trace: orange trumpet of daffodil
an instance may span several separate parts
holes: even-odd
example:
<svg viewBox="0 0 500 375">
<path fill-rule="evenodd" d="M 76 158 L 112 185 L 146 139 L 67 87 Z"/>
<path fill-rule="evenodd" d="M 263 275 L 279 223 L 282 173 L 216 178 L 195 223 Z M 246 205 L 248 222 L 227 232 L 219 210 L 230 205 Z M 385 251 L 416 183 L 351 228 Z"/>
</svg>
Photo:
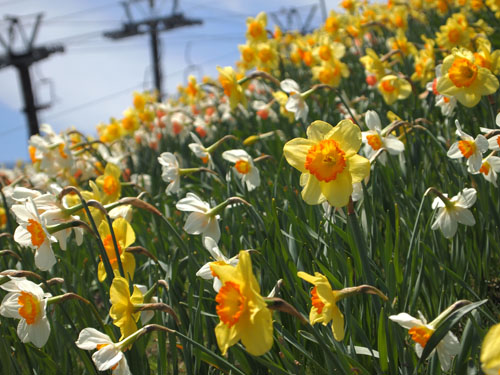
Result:
<svg viewBox="0 0 500 375">
<path fill-rule="evenodd" d="M 361 132 L 358 126 L 354 124 L 349 120 L 343 120 L 334 127 L 324 121 L 315 121 L 307 129 L 307 139 L 297 138 L 286 143 L 284 147 L 284 155 L 290 165 L 302 172 L 300 183 L 304 188 L 302 192 L 302 197 L 306 203 L 313 205 L 323 203 L 326 199 L 333 207 L 341 207 L 346 206 L 353 191 L 352 183 L 360 182 L 369 175 L 370 165 L 369 160 L 357 154 L 362 142 Z"/>
<path fill-rule="evenodd" d="M 344 317 L 337 306 L 337 302 L 348 296 L 360 293 L 376 294 L 383 299 L 387 301 L 387 298 L 381 291 L 374 287 L 367 285 L 363 285 L 355 287 L 345 288 L 341 290 L 333 290 L 326 276 L 319 273 L 315 272 L 314 276 L 303 272 L 298 272 L 297 276 L 314 285 L 314 287 L 311 291 L 311 296 L 312 307 L 310 312 L 309 319 L 311 324 L 321 323 L 326 326 L 332 320 L 332 330 L 334 337 L 338 342 L 344 340 Z"/>
<path fill-rule="evenodd" d="M 222 285 L 215 299 L 217 303 L 216 311 L 220 321 L 215 330 L 218 345 L 223 355 L 225 355 L 229 347 L 236 344 L 240 340 L 250 354 L 257 356 L 263 355 L 270 350 L 273 344 L 273 335 L 272 314 L 260 292 L 260 288 L 252 271 L 252 266 L 249 253 L 245 251 L 239 251 L 239 261 L 236 267 L 226 264 L 211 263 L 210 268 L 214 275 L 221 279 Z"/>
</svg>

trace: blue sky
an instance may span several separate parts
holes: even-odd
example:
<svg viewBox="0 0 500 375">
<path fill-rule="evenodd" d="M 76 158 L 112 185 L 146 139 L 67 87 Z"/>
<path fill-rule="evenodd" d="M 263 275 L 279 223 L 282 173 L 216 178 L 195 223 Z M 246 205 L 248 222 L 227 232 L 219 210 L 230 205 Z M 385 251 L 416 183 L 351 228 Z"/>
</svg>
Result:
<svg viewBox="0 0 500 375">
<path fill-rule="evenodd" d="M 95 134 L 95 127 L 100 121 L 107 122 L 111 116 L 119 117 L 130 104 L 133 90 L 152 89 L 151 63 L 148 36 L 138 36 L 115 42 L 102 37 L 101 32 L 118 29 L 126 18 L 119 0 L 0 0 L 0 35 L 6 37 L 5 15 L 25 16 L 28 33 L 33 20 L 32 14 L 43 12 L 44 18 L 35 45 L 60 43 L 65 46 L 66 52 L 53 55 L 48 59 L 32 66 L 31 72 L 38 101 L 42 103 L 52 102 L 51 108 L 38 112 L 40 123 L 50 123 L 57 132 L 72 126 L 88 134 Z M 186 17 L 202 19 L 204 25 L 179 28 L 161 34 L 162 52 L 163 85 L 168 93 L 175 93 L 177 85 L 186 82 L 187 74 L 216 76 L 216 66 L 234 65 L 239 56 L 237 45 L 245 42 L 246 17 L 256 15 L 259 11 L 276 12 L 284 8 L 297 7 L 305 19 L 311 6 L 320 2 L 312 0 L 279 0 L 267 1 L 221 0 L 217 1 L 199 0 L 179 0 L 179 9 Z M 23 104 L 16 69 L 9 67 L 0 70 L 0 164 L 28 158 L 27 149 L 27 127 L 25 117 L 21 111 Z M 132 9 L 135 19 L 141 19 L 148 15 L 147 1 L 137 1 Z M 172 7 L 172 0 L 157 0 L 157 14 L 168 15 Z M 322 19 L 319 7 L 311 24 L 318 25 Z M 331 8 L 335 2 L 326 0 L 327 7 Z M 0 45 L 0 55 L 4 52 Z"/>
</svg>

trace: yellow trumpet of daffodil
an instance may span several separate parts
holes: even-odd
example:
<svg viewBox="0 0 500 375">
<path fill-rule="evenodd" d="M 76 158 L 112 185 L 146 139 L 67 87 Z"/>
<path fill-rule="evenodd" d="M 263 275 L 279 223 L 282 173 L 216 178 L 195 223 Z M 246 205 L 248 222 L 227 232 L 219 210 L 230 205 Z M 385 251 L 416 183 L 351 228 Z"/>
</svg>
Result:
<svg viewBox="0 0 500 375">
<path fill-rule="evenodd" d="M 335 127 L 323 121 L 315 121 L 307 129 L 307 139 L 301 138 L 296 138 L 286 143 L 284 147 L 284 155 L 290 165 L 302 172 L 300 183 L 304 188 L 302 192 L 302 197 L 306 203 L 313 205 L 321 203 L 326 200 L 334 207 L 341 207 L 346 206 L 353 191 L 352 183 L 360 182 L 369 175 L 370 165 L 369 160 L 357 154 L 362 142 L 362 136 L 359 127 L 348 120 L 342 120 Z"/>
<path fill-rule="evenodd" d="M 499 86 L 499 81 L 487 68 L 477 65 L 473 54 L 470 50 L 463 49 L 453 49 L 452 54 L 446 57 L 443 62 L 441 70 L 442 75 L 438 80 L 436 89 L 440 94 L 454 97 L 462 104 L 467 107 L 472 107 L 477 105 L 483 95 L 489 95 L 495 93 Z"/>
<path fill-rule="evenodd" d="M 225 264 L 211 263 L 210 268 L 213 274 L 220 279 L 222 285 L 215 299 L 217 303 L 216 311 L 220 321 L 215 330 L 218 345 L 223 355 L 225 355 L 229 347 L 236 344 L 240 340 L 250 354 L 257 356 L 263 355 L 270 350 L 273 344 L 273 335 L 272 314 L 260 292 L 260 288 L 252 271 L 252 265 L 249 253 L 245 251 L 239 251 L 239 261 L 236 267 Z"/>
<path fill-rule="evenodd" d="M 129 284 L 125 278 L 119 276 L 115 276 L 110 289 L 110 300 L 112 305 L 109 314 L 112 319 L 114 325 L 120 328 L 121 336 L 120 341 L 137 331 L 137 327 L 136 323 L 140 317 L 141 313 L 140 311 L 134 312 L 135 306 L 143 303 L 143 295 L 137 286 L 134 285 L 133 294 L 130 296 Z"/>
<path fill-rule="evenodd" d="M 118 166 L 111 163 L 107 163 L 103 174 L 96 179 L 96 183 L 104 194 L 103 194 L 101 203 L 105 204 L 112 203 L 116 201 L 120 198 L 121 194 L 121 185 L 120 181 L 121 171 Z"/>
<path fill-rule="evenodd" d="M 482 370 L 488 375 L 496 375 L 500 373 L 500 324 L 496 324 L 489 330 L 484 339 L 481 349 L 481 353 L 480 358 Z"/>
<path fill-rule="evenodd" d="M 113 221 L 112 226 L 115 236 L 121 261 L 126 278 L 133 279 L 135 268 L 135 259 L 132 254 L 124 251 L 130 245 L 135 242 L 135 233 L 128 221 L 122 218 L 119 218 Z M 119 266 L 116 254 L 116 250 L 113 241 L 109 226 L 104 220 L 99 227 L 98 230 L 112 268 L 114 270 L 118 270 Z M 98 278 L 101 283 L 105 280 L 107 276 L 102 258 L 98 265 Z"/>
</svg>

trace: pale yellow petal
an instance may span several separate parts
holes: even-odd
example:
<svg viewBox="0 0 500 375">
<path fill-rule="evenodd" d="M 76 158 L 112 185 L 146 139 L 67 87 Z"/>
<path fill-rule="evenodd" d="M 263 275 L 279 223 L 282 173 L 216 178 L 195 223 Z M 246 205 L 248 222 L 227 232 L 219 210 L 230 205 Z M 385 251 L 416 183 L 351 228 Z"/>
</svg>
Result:
<svg viewBox="0 0 500 375">
<path fill-rule="evenodd" d="M 352 183 L 360 182 L 365 178 L 369 176 L 370 172 L 370 163 L 368 159 L 357 154 L 351 157 L 348 164 L 349 170 L 350 175 L 351 173 Z"/>
<path fill-rule="evenodd" d="M 316 142 L 323 140 L 328 132 L 329 132 L 334 128 L 330 124 L 320 120 L 318 120 L 311 123 L 311 124 L 307 129 L 307 138 Z"/>
<path fill-rule="evenodd" d="M 321 204 L 324 200 L 323 196 L 322 198 L 321 184 L 319 180 L 311 175 L 303 189 L 301 194 L 303 199 L 307 204 L 314 205 Z"/>
<path fill-rule="evenodd" d="M 301 138 L 295 138 L 286 143 L 283 150 L 285 158 L 290 165 L 303 173 L 307 173 L 305 166 L 306 157 L 308 152 L 310 148 L 317 143 L 309 139 Z"/>
<path fill-rule="evenodd" d="M 362 136 L 360 128 L 351 121 L 349 120 L 342 120 L 324 137 L 327 139 L 332 139 L 338 142 L 340 149 L 346 153 L 346 157 L 349 157 L 353 154 L 357 153 L 362 143 Z"/>
<path fill-rule="evenodd" d="M 353 191 L 351 174 L 346 168 L 343 172 L 338 175 L 336 179 L 330 182 L 321 182 L 321 188 L 322 192 L 328 201 L 330 205 L 338 208 L 346 206 Z"/>
</svg>

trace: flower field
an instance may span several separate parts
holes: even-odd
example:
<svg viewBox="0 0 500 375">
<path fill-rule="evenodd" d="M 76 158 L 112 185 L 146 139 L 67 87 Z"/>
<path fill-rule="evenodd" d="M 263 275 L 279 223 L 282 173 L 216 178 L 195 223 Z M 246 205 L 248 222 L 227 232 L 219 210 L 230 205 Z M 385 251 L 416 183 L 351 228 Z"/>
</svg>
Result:
<svg viewBox="0 0 500 375">
<path fill-rule="evenodd" d="M 242 58 L 232 67 L 218 67 L 218 77 L 198 79 L 191 75 L 176 95 L 160 100 L 155 93 L 134 93 L 130 108 L 97 126 L 97 138 L 71 129 L 57 135 L 48 124 L 29 140 L 30 164 L 1 170 L 0 231 L 0 374 L 401 374 L 500 374 L 500 196 L 498 186 L 500 139 L 499 89 L 500 57 L 500 3 L 496 0 L 416 0 L 378 4 L 344 0 L 319 28 L 307 34 L 274 29 L 264 12 L 247 19 L 246 44 L 238 46 Z"/>
</svg>

